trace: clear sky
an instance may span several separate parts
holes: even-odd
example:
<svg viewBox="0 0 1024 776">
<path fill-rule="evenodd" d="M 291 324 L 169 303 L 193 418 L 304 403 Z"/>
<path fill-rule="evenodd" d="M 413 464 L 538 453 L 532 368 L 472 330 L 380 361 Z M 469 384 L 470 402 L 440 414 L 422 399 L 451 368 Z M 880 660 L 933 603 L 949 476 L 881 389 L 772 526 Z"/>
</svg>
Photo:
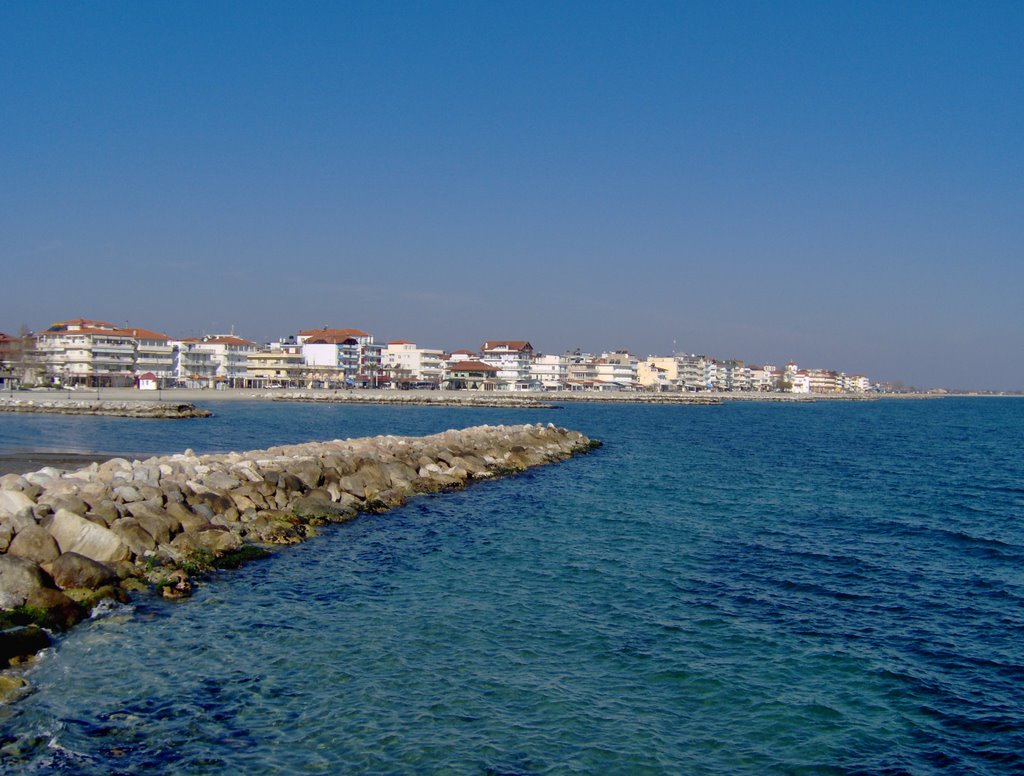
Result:
<svg viewBox="0 0 1024 776">
<path fill-rule="evenodd" d="M 321 325 L 364 328 L 381 340 L 406 337 L 428 347 L 478 347 L 484 339 L 528 339 L 541 351 L 628 349 L 641 357 L 681 350 L 750 361 L 832 368 L 925 386 L 1024 389 L 1024 2 L 392 3 L 8 2 L 0 4 L 0 331 L 82 316 L 143 326 L 179 336 L 228 331 L 262 341 Z"/>
</svg>

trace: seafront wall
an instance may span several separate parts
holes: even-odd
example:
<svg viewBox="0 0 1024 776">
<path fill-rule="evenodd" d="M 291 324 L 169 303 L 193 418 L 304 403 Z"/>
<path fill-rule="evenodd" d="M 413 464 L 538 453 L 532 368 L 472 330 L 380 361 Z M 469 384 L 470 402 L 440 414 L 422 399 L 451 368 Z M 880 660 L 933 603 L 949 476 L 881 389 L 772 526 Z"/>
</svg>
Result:
<svg viewBox="0 0 1024 776">
<path fill-rule="evenodd" d="M 204 418 L 213 415 L 210 411 L 198 408 L 190 403 L 135 400 L 114 401 L 108 400 L 87 400 L 52 398 L 42 399 L 0 398 L 0 412 L 106 416 L 138 418 L 173 419 Z"/>
<path fill-rule="evenodd" d="M 59 630 L 72 626 L 102 599 L 127 600 L 127 592 L 155 587 L 167 598 L 188 595 L 192 576 L 218 567 L 231 566 L 261 553 L 266 546 L 296 543 L 316 533 L 316 526 L 353 519 L 359 512 L 381 512 L 400 505 L 413 494 L 458 489 L 472 481 L 490 478 L 565 459 L 599 445 L 579 432 L 539 425 L 481 426 L 423 437 L 390 436 L 298 444 L 240 453 L 197 455 L 191 451 L 139 461 L 116 458 L 72 471 L 45 468 L 25 475 L 9 474 L 0 478 L 0 628 L 0 667 L 49 642 L 37 625 Z"/>
</svg>

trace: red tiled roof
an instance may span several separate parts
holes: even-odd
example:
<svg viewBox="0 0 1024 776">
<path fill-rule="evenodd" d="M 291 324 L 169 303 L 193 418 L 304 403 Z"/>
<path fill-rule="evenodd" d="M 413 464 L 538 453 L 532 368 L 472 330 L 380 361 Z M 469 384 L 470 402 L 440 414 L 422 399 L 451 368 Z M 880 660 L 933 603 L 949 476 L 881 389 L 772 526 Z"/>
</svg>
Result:
<svg viewBox="0 0 1024 776">
<path fill-rule="evenodd" d="M 150 371 L 139 376 L 139 381 L 146 380 L 153 381 L 157 379 L 156 375 Z"/>
<path fill-rule="evenodd" d="M 455 363 L 449 367 L 449 371 L 491 372 L 496 373 L 499 371 L 496 367 L 474 360 L 468 360 Z"/>
<path fill-rule="evenodd" d="M 532 347 L 528 341 L 485 341 L 482 350 L 486 351 L 501 348 L 514 351 L 520 351 L 528 348 L 532 350 Z"/>
<path fill-rule="evenodd" d="M 126 336 L 133 336 L 123 330 L 115 328 L 110 329 L 81 326 L 80 328 L 73 330 L 48 328 L 46 331 L 38 333 L 38 336 L 59 336 L 85 334 L 128 337 Z"/>
<path fill-rule="evenodd" d="M 393 341 L 388 341 L 387 345 L 405 345 L 409 344 L 410 345 L 415 343 L 410 341 L 404 340 L 391 340 Z"/>
<path fill-rule="evenodd" d="M 167 340 L 171 339 L 167 335 L 140 328 L 127 328 L 119 330 L 119 331 L 130 336 L 140 339 L 148 339 Z"/>
<path fill-rule="evenodd" d="M 106 322 L 80 318 L 55 323 L 48 327 L 48 331 L 55 331 L 65 329 L 69 326 L 79 326 L 97 329 L 114 329 L 118 328 L 114 324 Z"/>
</svg>

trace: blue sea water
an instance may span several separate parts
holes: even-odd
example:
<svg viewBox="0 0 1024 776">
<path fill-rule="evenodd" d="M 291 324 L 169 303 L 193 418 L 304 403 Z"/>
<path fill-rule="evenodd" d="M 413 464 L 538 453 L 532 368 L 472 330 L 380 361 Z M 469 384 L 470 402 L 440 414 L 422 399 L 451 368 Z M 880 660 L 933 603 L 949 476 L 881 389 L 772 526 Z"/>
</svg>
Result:
<svg viewBox="0 0 1024 776">
<path fill-rule="evenodd" d="M 0 768 L 21 773 L 671 773 L 1016 773 L 1024 765 L 1024 401 L 992 398 L 798 405 L 734 404 L 713 407 L 576 405 L 550 411 L 209 403 L 217 416 L 207 421 L 169 422 L 0 416 L 0 445 L 145 452 L 257 448 L 284 442 L 384 433 L 417 434 L 482 423 L 553 421 L 604 440 L 593 454 L 456 493 L 417 498 L 401 509 L 326 530 L 320 537 L 213 580 L 183 604 L 145 598 L 80 625 L 28 671 L 33 693 L 0 711 Z"/>
</svg>

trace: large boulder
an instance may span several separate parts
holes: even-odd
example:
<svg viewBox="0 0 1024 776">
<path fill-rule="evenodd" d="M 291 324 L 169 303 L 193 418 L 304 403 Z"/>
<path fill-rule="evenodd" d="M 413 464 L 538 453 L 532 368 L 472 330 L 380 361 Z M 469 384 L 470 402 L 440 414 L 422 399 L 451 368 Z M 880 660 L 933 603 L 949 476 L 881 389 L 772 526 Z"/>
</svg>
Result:
<svg viewBox="0 0 1024 776">
<path fill-rule="evenodd" d="M 155 550 L 157 544 L 151 534 L 134 518 L 121 518 L 113 523 L 110 527 L 112 531 L 120 537 L 123 543 L 127 545 L 133 554 L 139 557 L 144 556 L 146 552 Z"/>
<path fill-rule="evenodd" d="M 114 532 L 66 510 L 59 510 L 49 521 L 47 528 L 57 542 L 62 553 L 76 553 L 101 563 L 111 563 L 122 560 L 127 560 L 130 556 L 130 550 Z"/>
<path fill-rule="evenodd" d="M 0 514 L 15 515 L 26 510 L 30 513 L 35 504 L 24 492 L 13 490 L 0 490 Z"/>
<path fill-rule="evenodd" d="M 117 583 L 118 579 L 117 574 L 108 566 L 76 552 L 68 552 L 61 555 L 51 566 L 51 573 L 55 582 L 60 589 L 79 588 L 95 590 L 105 585 Z"/>
<path fill-rule="evenodd" d="M 61 554 L 57 543 L 48 531 L 34 524 L 19 532 L 10 543 L 7 551 L 9 555 L 27 559 L 37 564 L 43 564 L 54 560 Z"/>
<path fill-rule="evenodd" d="M 167 512 L 164 508 L 138 504 L 128 504 L 129 511 L 145 531 L 149 533 L 157 544 L 165 544 L 169 542 L 172 536 L 180 530 L 180 521 Z"/>
<path fill-rule="evenodd" d="M 81 621 L 85 615 L 84 609 L 72 599 L 59 590 L 48 588 L 39 588 L 28 595 L 26 602 L 27 607 L 44 612 L 42 619 L 36 621 L 42 626 L 53 630 L 64 631 Z"/>
<path fill-rule="evenodd" d="M 52 586 L 50 581 L 38 566 L 33 561 L 5 554 L 0 556 L 0 608 L 11 609 L 23 605 L 28 596 L 34 591 L 41 588 Z"/>
</svg>

